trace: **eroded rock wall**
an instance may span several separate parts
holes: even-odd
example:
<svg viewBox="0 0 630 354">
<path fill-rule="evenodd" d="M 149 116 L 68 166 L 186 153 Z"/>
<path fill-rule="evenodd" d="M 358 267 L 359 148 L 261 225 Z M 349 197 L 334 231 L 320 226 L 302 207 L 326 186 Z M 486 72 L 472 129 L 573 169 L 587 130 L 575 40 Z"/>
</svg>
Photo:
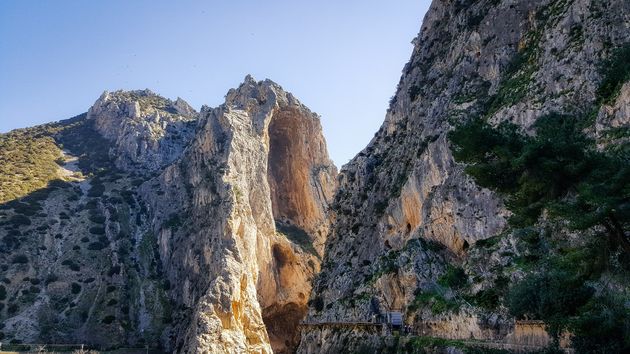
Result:
<svg viewBox="0 0 630 354">
<path fill-rule="evenodd" d="M 156 215 L 155 225 L 162 258 L 170 281 L 179 292 L 173 293 L 179 306 L 192 314 L 193 322 L 183 319 L 174 334 L 178 350 L 185 352 L 271 352 L 270 341 L 277 353 L 295 345 L 296 326 L 305 314 L 311 281 L 319 266 L 319 254 L 311 251 L 315 242 L 320 242 L 328 227 L 326 209 L 328 199 L 334 186 L 335 168 L 328 158 L 318 117 L 271 81 L 256 82 L 249 76 L 239 88 L 228 92 L 225 104 L 215 109 L 203 108 L 195 138 L 181 159 L 155 179 L 165 194 L 154 198 L 148 185 L 145 191 L 147 198 L 153 198 L 152 207 Z M 277 221 L 307 238 L 298 242 L 291 236 L 276 231 Z"/>
<path fill-rule="evenodd" d="M 484 259 L 469 259 L 469 250 L 479 242 L 503 232 L 508 214 L 499 196 L 476 185 L 464 174 L 462 166 L 454 162 L 446 134 L 454 124 L 480 115 L 494 124 L 505 121 L 519 124 L 526 132 L 538 118 L 550 112 L 570 113 L 578 117 L 588 114 L 597 103 L 597 90 L 601 77 L 601 66 L 612 51 L 630 41 L 628 1 L 557 0 L 521 1 L 436 1 L 432 4 L 413 43 L 414 49 L 409 63 L 404 67 L 401 79 L 382 126 L 368 146 L 340 170 L 339 185 L 332 207 L 336 220 L 327 240 L 322 270 L 314 285 L 307 320 L 311 322 L 369 321 L 374 314 L 390 310 L 402 311 L 408 324 L 420 331 L 428 323 L 441 323 L 431 328 L 430 335 L 458 339 L 461 331 L 475 338 L 495 339 L 507 336 L 513 322 L 503 311 L 490 311 L 464 302 L 436 282 L 452 267 L 463 267 L 473 279 L 472 291 L 476 294 L 493 286 L 499 270 L 510 262 L 497 251 Z M 324 352 L 341 349 L 344 338 L 334 336 L 334 332 L 306 328 L 302 333 L 302 343 L 298 352 Z M 615 102 L 601 106 L 597 121 L 602 130 L 626 124 L 624 87 Z M 436 297 L 445 304 L 462 303 L 458 312 L 421 303 L 423 299 L 434 306 Z M 500 252 L 516 252 L 515 239 L 501 244 Z"/>
</svg>

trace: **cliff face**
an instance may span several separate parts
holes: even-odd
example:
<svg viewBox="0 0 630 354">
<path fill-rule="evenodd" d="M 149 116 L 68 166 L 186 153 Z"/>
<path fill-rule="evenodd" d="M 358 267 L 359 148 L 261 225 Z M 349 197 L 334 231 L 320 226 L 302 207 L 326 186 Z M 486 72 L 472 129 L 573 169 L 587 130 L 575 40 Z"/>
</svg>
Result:
<svg viewBox="0 0 630 354">
<path fill-rule="evenodd" d="M 292 350 L 297 344 L 297 324 L 305 315 L 313 276 L 318 271 L 328 227 L 327 207 L 335 187 L 336 169 L 329 160 L 318 117 L 272 81 L 256 82 L 249 76 L 240 87 L 227 93 L 225 104 L 213 109 L 205 107 L 198 113 L 182 100 L 171 101 L 146 91 L 104 93 L 86 115 L 40 128 L 44 131 L 25 135 L 26 141 L 41 132 L 64 154 L 59 173 L 50 174 L 49 182 L 62 175 L 64 180 L 50 182 L 48 188 L 2 205 L 2 277 L 2 338 L 30 342 L 80 342 L 112 347 L 161 343 L 165 349 L 180 352 L 240 352 L 271 353 Z"/>
<path fill-rule="evenodd" d="M 493 124 L 513 122 L 528 132 L 539 117 L 551 112 L 585 115 L 596 108 L 597 123 L 587 131 L 593 136 L 603 136 L 595 130 L 628 125 L 626 84 L 614 102 L 602 105 L 598 104 L 597 91 L 602 80 L 601 66 L 613 51 L 629 41 L 629 3 L 625 1 L 558 0 L 520 1 L 439 1 L 435 0 L 425 17 L 410 60 L 407 64 L 382 126 L 367 147 L 341 170 L 340 183 L 332 207 L 336 220 L 327 240 L 325 257 L 311 295 L 308 323 L 370 321 L 373 315 L 391 310 L 402 311 L 406 322 L 421 334 L 453 338 L 505 340 L 514 327 L 514 322 L 504 309 L 488 310 L 439 283 L 453 269 L 463 269 L 472 299 L 495 286 L 499 279 L 510 281 L 523 274 L 512 262 L 520 255 L 518 239 L 506 236 L 492 252 L 480 252 L 481 241 L 500 234 L 506 227 L 507 212 L 500 196 L 475 184 L 464 172 L 462 165 L 454 162 L 446 133 L 457 123 L 479 115 Z M 299 353 L 319 353 L 357 350 L 368 344 L 380 345 L 382 338 L 371 333 L 307 326 L 303 332 Z"/>
<path fill-rule="evenodd" d="M 157 220 L 154 224 L 160 246 L 160 255 L 166 267 L 169 281 L 182 291 L 176 294 L 176 303 L 191 311 L 193 320 L 183 322 L 176 335 L 178 347 L 185 352 L 224 351 L 271 352 L 267 332 L 276 351 L 280 352 L 293 345 L 297 323 L 304 316 L 312 277 L 319 267 L 319 256 L 313 245 L 321 241 L 327 227 L 325 206 L 334 186 L 335 168 L 328 158 L 318 118 L 292 96 L 270 81 L 257 83 L 249 77 L 238 89 L 228 92 L 225 104 L 215 109 L 203 108 L 196 136 L 182 159 L 155 179 L 164 194 L 153 199 L 151 209 L 155 211 Z M 172 219 L 182 220 L 174 229 Z M 152 186 L 148 185 L 144 193 L 151 194 Z M 295 170 L 286 170 L 286 166 L 293 166 Z M 307 147 L 305 141 L 315 143 Z"/>
</svg>

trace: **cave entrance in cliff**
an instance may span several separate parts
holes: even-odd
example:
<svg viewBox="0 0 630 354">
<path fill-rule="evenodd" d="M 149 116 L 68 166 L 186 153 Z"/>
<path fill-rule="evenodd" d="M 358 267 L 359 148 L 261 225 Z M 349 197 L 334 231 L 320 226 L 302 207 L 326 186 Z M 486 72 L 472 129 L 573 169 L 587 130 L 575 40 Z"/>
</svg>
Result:
<svg viewBox="0 0 630 354">
<path fill-rule="evenodd" d="M 263 319 L 269 335 L 270 343 L 275 353 L 294 353 L 299 343 L 300 335 L 298 328 L 300 321 L 307 315 L 308 307 L 294 303 L 289 303 L 281 306 L 272 306 L 263 310 Z"/>
</svg>

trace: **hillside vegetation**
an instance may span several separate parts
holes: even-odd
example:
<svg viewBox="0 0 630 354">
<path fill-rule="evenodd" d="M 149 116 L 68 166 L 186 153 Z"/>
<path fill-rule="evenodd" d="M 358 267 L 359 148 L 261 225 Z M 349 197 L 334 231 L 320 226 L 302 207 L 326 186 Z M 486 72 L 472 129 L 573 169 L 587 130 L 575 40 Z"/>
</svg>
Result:
<svg viewBox="0 0 630 354">
<path fill-rule="evenodd" d="M 62 161 L 62 151 L 56 144 L 52 136 L 59 128 L 52 125 L 45 125 L 37 127 L 17 130 L 0 135 L 0 203 L 12 200 L 26 195 L 31 192 L 46 187 L 50 181 L 60 178 L 59 165 Z"/>
</svg>

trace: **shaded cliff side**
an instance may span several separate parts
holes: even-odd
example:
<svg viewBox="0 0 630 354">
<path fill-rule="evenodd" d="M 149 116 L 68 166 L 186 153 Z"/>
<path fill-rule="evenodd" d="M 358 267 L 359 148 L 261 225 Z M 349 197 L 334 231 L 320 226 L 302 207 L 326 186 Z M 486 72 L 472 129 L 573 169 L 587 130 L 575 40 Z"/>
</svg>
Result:
<svg viewBox="0 0 630 354">
<path fill-rule="evenodd" d="M 307 323 L 366 322 L 387 311 L 402 311 L 407 325 L 420 335 L 457 339 L 478 339 L 516 343 L 514 315 L 506 302 L 510 291 L 523 279 L 549 267 L 569 265 L 567 255 L 588 262 L 587 250 L 602 247 L 589 244 L 602 229 L 598 226 L 578 232 L 567 229 L 568 221 L 545 217 L 527 230 L 507 223 L 514 210 L 503 198 L 515 198 L 481 186 L 465 172 L 465 164 L 455 162 L 447 132 L 476 118 L 496 128 L 501 122 L 514 123 L 520 135 L 541 135 L 534 127 L 539 119 L 555 112 L 581 123 L 585 134 L 596 141 L 601 151 L 616 150 L 627 164 L 627 131 L 630 118 L 627 111 L 627 64 L 618 64 L 620 73 L 610 74 L 603 68 L 627 48 L 630 37 L 629 3 L 625 1 L 554 0 L 524 1 L 479 0 L 435 1 L 424 19 L 410 60 L 405 69 L 383 124 L 367 147 L 340 170 L 340 185 L 332 205 L 335 220 L 327 241 L 324 260 L 311 294 Z M 329 353 L 358 350 L 379 350 L 393 344 L 379 333 L 322 325 L 303 328 L 299 353 Z M 628 298 L 628 282 L 615 245 L 606 245 L 611 253 L 601 259 L 610 266 L 603 271 L 588 267 L 589 274 L 578 277 L 600 295 L 609 291 L 614 298 Z M 612 88 L 617 92 L 606 100 L 601 97 L 609 75 L 618 77 Z M 533 189 L 521 191 L 534 202 L 537 198 Z M 549 335 L 543 332 L 540 343 L 550 343 Z"/>
</svg>

